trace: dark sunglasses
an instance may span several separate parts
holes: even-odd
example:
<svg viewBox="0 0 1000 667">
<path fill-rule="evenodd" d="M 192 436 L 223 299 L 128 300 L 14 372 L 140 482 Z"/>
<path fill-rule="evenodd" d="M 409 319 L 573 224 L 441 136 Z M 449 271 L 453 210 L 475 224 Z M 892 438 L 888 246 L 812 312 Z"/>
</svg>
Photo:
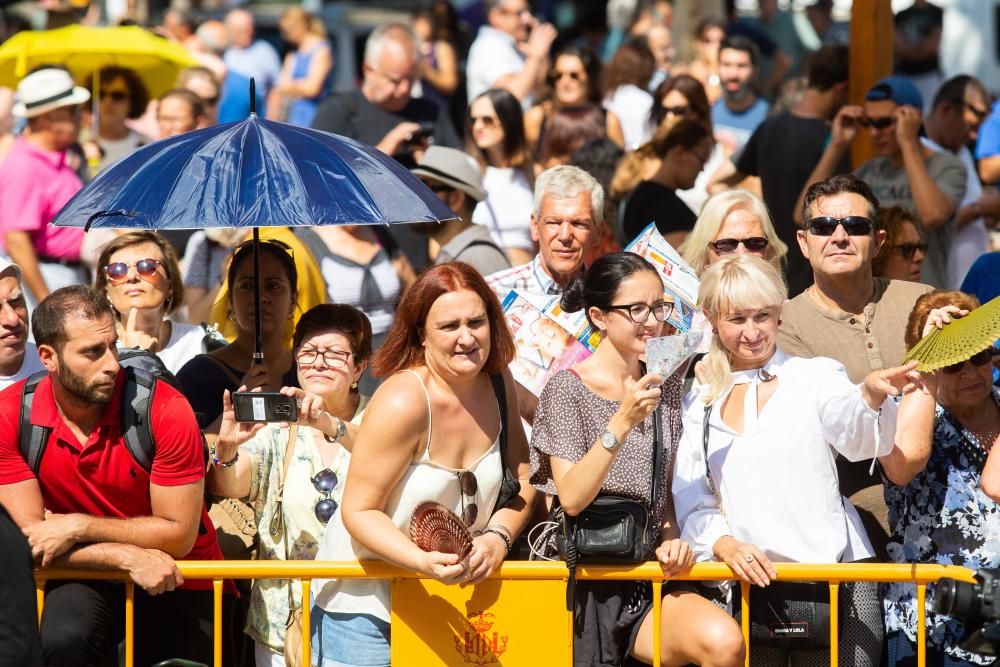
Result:
<svg viewBox="0 0 1000 667">
<path fill-rule="evenodd" d="M 460 487 L 462 499 L 462 519 L 466 526 L 472 526 L 478 518 L 478 506 L 476 501 L 478 490 L 478 480 L 472 472 L 466 470 L 458 473 L 458 479 Z M 466 503 L 466 498 L 470 498 L 470 502 Z"/>
<path fill-rule="evenodd" d="M 858 121 L 862 126 L 879 130 L 883 130 L 892 126 L 895 122 L 895 117 L 889 116 L 874 118 L 866 116 L 861 116 Z"/>
<path fill-rule="evenodd" d="M 686 116 L 690 114 L 691 110 L 690 106 L 665 106 L 662 107 L 664 115 L 669 115 Z"/>
<path fill-rule="evenodd" d="M 955 374 L 962 370 L 966 362 L 971 364 L 976 367 L 980 367 L 989 364 L 992 360 L 994 349 L 990 347 L 972 356 L 966 360 L 958 363 L 943 367 L 943 372 L 947 374 Z"/>
<path fill-rule="evenodd" d="M 584 76 L 582 72 L 565 72 L 553 70 L 548 75 L 548 79 L 552 84 L 564 77 L 568 77 L 574 81 L 580 81 Z"/>
<path fill-rule="evenodd" d="M 479 116 L 469 115 L 468 119 L 470 126 L 474 125 L 477 121 L 481 121 L 486 128 L 494 128 L 498 123 L 498 119 L 494 116 L 485 116 L 487 115 Z"/>
<path fill-rule="evenodd" d="M 926 255 L 928 244 L 927 242 L 919 242 L 917 243 L 908 243 L 898 244 L 891 247 L 892 250 L 898 252 L 903 257 L 908 260 L 912 259 L 915 254 L 918 250 L 922 253 Z"/>
<path fill-rule="evenodd" d="M 128 100 L 128 93 L 125 91 L 115 91 L 101 90 L 98 97 L 103 100 L 109 98 L 116 102 L 122 102 Z"/>
<path fill-rule="evenodd" d="M 763 237 L 751 237 L 742 239 L 724 238 L 708 243 L 718 254 L 722 255 L 735 253 L 741 243 L 749 252 L 760 252 L 765 250 L 768 246 L 769 242 L 767 238 Z"/>
<path fill-rule="evenodd" d="M 106 275 L 112 285 L 117 285 L 126 280 L 130 267 L 135 267 L 136 274 L 143 278 L 151 278 L 156 272 L 158 267 L 162 265 L 161 261 L 156 259 L 146 258 L 137 261 L 133 264 L 122 262 L 114 262 L 104 267 Z"/>
<path fill-rule="evenodd" d="M 842 218 L 825 216 L 809 219 L 807 227 L 810 232 L 818 236 L 831 236 L 836 230 L 838 226 L 842 225 L 846 233 L 851 236 L 862 236 L 871 234 L 874 226 L 873 221 L 865 216 L 849 216 Z"/>
<path fill-rule="evenodd" d="M 311 481 L 314 487 L 323 497 L 317 503 L 314 509 L 315 516 L 322 524 L 327 524 L 336 512 L 338 506 L 337 502 L 330 497 L 338 482 L 337 474 L 328 468 L 322 470 L 312 477 Z"/>
<path fill-rule="evenodd" d="M 609 306 L 604 310 L 622 310 L 626 312 L 631 320 L 637 324 L 644 324 L 651 313 L 656 320 L 660 322 L 665 322 L 673 311 L 673 302 L 660 301 L 652 305 L 642 303 L 638 303 L 623 305 L 613 305 Z"/>
</svg>

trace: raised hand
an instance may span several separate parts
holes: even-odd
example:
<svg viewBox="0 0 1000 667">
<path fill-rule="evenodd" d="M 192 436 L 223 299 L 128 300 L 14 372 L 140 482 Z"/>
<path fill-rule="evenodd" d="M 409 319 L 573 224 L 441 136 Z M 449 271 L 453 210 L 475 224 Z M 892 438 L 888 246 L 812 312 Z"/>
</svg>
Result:
<svg viewBox="0 0 1000 667">
<path fill-rule="evenodd" d="M 913 360 L 902 366 L 871 372 L 865 379 L 862 385 L 862 395 L 872 410 L 878 410 L 886 396 L 896 396 L 911 392 L 921 386 L 921 374 L 915 370 L 919 361 Z"/>
<path fill-rule="evenodd" d="M 128 348 L 139 348 L 153 352 L 157 352 L 159 345 L 158 340 L 154 337 L 141 330 L 137 329 L 137 308 L 133 307 L 129 310 L 125 328 L 119 341 L 122 346 Z"/>
<path fill-rule="evenodd" d="M 947 305 L 940 308 L 932 309 L 928 314 L 922 331 L 921 338 L 925 337 L 935 329 L 942 329 L 944 325 L 949 323 L 954 319 L 960 318 L 968 315 L 969 311 L 965 309 L 961 309 L 953 305 Z"/>
<path fill-rule="evenodd" d="M 832 123 L 831 134 L 831 143 L 843 146 L 851 144 L 858 134 L 860 122 L 864 115 L 862 107 L 854 105 L 846 105 L 839 110 Z"/>
<path fill-rule="evenodd" d="M 644 421 L 649 414 L 653 412 L 659 403 L 662 395 L 660 387 L 664 381 L 664 377 L 650 372 L 636 381 L 626 376 L 625 385 L 626 390 L 620 405 L 618 412 L 630 428 Z"/>
<path fill-rule="evenodd" d="M 266 425 L 261 423 L 237 422 L 231 395 L 228 389 L 223 392 L 223 412 L 218 437 L 215 443 L 217 454 L 221 460 L 227 461 L 231 459 L 240 445 L 247 441 L 262 428 Z M 242 392 L 247 390 L 245 386 L 241 386 L 237 391 Z"/>
</svg>

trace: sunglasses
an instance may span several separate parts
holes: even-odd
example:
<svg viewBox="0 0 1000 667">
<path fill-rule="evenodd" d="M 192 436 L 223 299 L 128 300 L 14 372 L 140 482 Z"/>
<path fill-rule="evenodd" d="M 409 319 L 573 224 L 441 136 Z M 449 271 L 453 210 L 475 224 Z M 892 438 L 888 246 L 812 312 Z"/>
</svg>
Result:
<svg viewBox="0 0 1000 667">
<path fill-rule="evenodd" d="M 314 513 L 317 519 L 323 524 L 326 525 L 335 513 L 338 507 L 337 502 L 330 497 L 338 482 L 338 478 L 335 472 L 327 468 L 322 470 L 312 477 L 311 481 L 315 489 L 323 496 L 317 503 L 314 509 Z"/>
<path fill-rule="evenodd" d="M 103 100 L 109 98 L 113 101 L 118 102 L 122 102 L 128 100 L 128 92 L 116 90 L 117 91 L 101 90 L 98 97 Z"/>
<path fill-rule="evenodd" d="M 675 115 L 684 117 L 690 114 L 691 110 L 690 106 L 665 106 L 662 107 L 664 115 Z"/>
<path fill-rule="evenodd" d="M 927 242 L 920 242 L 916 243 L 905 243 L 892 246 L 891 249 L 899 253 L 904 258 L 908 260 L 912 259 L 915 254 L 918 250 L 922 253 L 926 255 L 928 244 Z"/>
<path fill-rule="evenodd" d="M 884 130 L 895 124 L 895 117 L 891 116 L 873 118 L 866 116 L 859 117 L 859 122 L 862 126 L 879 130 Z"/>
<path fill-rule="evenodd" d="M 768 246 L 769 242 L 767 238 L 763 237 L 748 237 L 750 238 L 739 239 L 727 238 L 719 239 L 708 244 L 711 247 L 720 255 L 730 254 L 736 252 L 741 243 L 748 252 L 760 252 L 765 250 Z"/>
<path fill-rule="evenodd" d="M 548 78 L 550 82 L 554 83 L 565 77 L 569 77 L 572 81 L 581 81 L 584 75 L 582 72 L 570 71 L 571 72 L 557 71 L 554 70 L 549 73 Z"/>
<path fill-rule="evenodd" d="M 943 372 L 947 374 L 955 374 L 962 370 L 962 369 L 967 362 L 976 367 L 981 367 L 990 363 L 992 360 L 994 349 L 990 347 L 972 356 L 966 360 L 958 363 L 943 367 Z"/>
<path fill-rule="evenodd" d="M 466 526 L 472 526 L 478 518 L 478 506 L 476 501 L 478 490 L 478 480 L 472 472 L 466 470 L 457 473 L 462 499 L 462 519 Z M 470 498 L 470 502 L 466 503 L 466 498 Z"/>
<path fill-rule="evenodd" d="M 497 126 L 499 120 L 494 116 L 478 116 L 470 115 L 468 119 L 470 125 L 474 125 L 478 121 L 482 122 L 485 127 L 490 128 Z"/>
<path fill-rule="evenodd" d="M 606 310 L 622 310 L 626 312 L 634 324 L 644 324 L 648 319 L 651 312 L 656 321 L 665 322 L 673 310 L 673 302 L 660 301 L 660 302 L 650 305 L 643 303 L 638 303 L 623 305 L 612 305 L 607 307 Z"/>
<path fill-rule="evenodd" d="M 127 278 L 130 268 L 134 266 L 138 276 L 145 279 L 151 278 L 162 264 L 160 260 L 148 258 L 138 260 L 133 264 L 122 262 L 114 262 L 104 267 L 105 273 L 112 286 L 117 285 L 125 281 Z"/>
<path fill-rule="evenodd" d="M 862 236 L 871 234 L 874 227 L 873 220 L 863 216 L 849 216 L 842 218 L 824 216 L 810 219 L 807 226 L 810 232 L 818 236 L 830 236 L 836 231 L 837 227 L 842 225 L 846 233 L 851 236 Z"/>
</svg>

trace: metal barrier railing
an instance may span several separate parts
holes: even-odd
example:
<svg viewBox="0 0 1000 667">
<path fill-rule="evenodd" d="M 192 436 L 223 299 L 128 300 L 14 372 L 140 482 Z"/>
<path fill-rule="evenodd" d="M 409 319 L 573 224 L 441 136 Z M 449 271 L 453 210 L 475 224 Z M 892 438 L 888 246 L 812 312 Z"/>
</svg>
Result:
<svg viewBox="0 0 1000 667">
<path fill-rule="evenodd" d="M 395 584 L 401 580 L 428 578 L 423 575 L 377 561 L 355 562 L 307 561 L 186 561 L 176 563 L 186 580 L 212 580 L 214 600 L 214 666 L 222 666 L 222 604 L 223 584 L 225 579 L 300 579 L 302 584 L 302 600 L 310 600 L 312 579 L 385 579 Z M 908 582 L 917 584 L 917 665 L 924 667 L 926 660 L 926 628 L 924 603 L 927 585 L 945 576 L 974 583 L 973 571 L 959 566 L 891 564 L 834 564 L 823 565 L 780 563 L 775 565 L 779 580 L 828 582 L 830 590 L 830 665 L 838 665 L 838 585 L 844 582 Z M 576 578 L 586 580 L 647 580 L 652 583 L 654 636 L 653 643 L 654 667 L 660 666 L 661 593 L 665 579 L 658 563 L 651 562 L 629 567 L 599 566 L 579 566 Z M 49 580 L 121 580 L 126 582 L 125 615 L 125 667 L 134 667 L 134 586 L 125 573 L 64 569 L 40 569 L 35 572 L 39 619 L 43 610 L 45 582 Z M 566 581 L 569 574 L 563 562 L 504 562 L 490 579 Z M 696 564 L 690 571 L 671 579 L 701 581 L 738 579 L 727 566 L 720 563 Z M 750 666 L 750 644 L 749 585 L 741 581 L 742 631 L 747 646 L 746 665 Z M 302 617 L 302 665 L 311 665 L 310 605 L 304 603 Z M 566 628 L 571 643 L 573 635 L 573 614 L 566 611 Z"/>
</svg>

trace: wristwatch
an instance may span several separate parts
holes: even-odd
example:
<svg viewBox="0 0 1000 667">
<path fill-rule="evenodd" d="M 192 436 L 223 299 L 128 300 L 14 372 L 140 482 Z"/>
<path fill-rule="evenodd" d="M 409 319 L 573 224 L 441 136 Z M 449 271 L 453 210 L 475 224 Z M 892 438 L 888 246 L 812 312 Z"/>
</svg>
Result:
<svg viewBox="0 0 1000 667">
<path fill-rule="evenodd" d="M 606 429 L 600 436 L 601 445 L 609 452 L 613 452 L 622 444 L 613 433 Z"/>
<path fill-rule="evenodd" d="M 324 433 L 324 437 L 329 443 L 339 442 L 347 433 L 347 429 L 346 424 L 343 420 L 338 417 L 334 417 L 337 419 L 337 434 L 332 438 Z"/>
</svg>

